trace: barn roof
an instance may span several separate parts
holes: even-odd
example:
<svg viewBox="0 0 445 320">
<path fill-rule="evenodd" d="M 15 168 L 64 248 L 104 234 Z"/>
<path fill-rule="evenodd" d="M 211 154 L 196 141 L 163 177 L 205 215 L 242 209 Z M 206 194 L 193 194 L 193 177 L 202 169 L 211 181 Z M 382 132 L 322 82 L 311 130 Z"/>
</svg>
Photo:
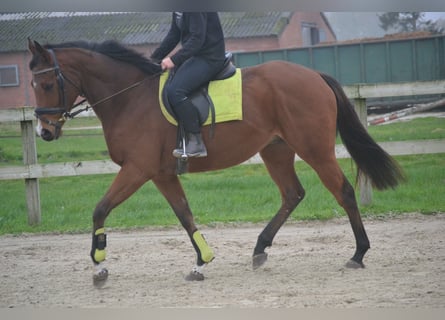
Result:
<svg viewBox="0 0 445 320">
<path fill-rule="evenodd" d="M 106 12 L 102 13 L 92 12 L 28 12 L 24 13 L 8 13 L 0 14 L 0 52 L 27 51 L 27 36 L 44 43 L 57 43 L 78 40 L 83 40 L 97 42 L 113 39 L 128 45 L 134 45 L 155 44 L 161 41 L 169 29 L 171 14 L 166 12 Z M 279 36 L 288 23 L 292 13 L 288 12 L 221 12 L 220 17 L 224 32 L 226 38 L 236 38 L 259 37 Z"/>
</svg>

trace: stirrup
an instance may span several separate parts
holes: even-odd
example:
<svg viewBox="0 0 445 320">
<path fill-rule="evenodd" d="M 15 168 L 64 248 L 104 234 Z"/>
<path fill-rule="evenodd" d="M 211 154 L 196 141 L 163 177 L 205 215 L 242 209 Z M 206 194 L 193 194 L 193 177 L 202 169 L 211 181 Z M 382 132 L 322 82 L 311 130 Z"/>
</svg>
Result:
<svg viewBox="0 0 445 320">
<path fill-rule="evenodd" d="M 174 157 L 183 160 L 187 160 L 188 158 L 188 156 L 186 152 L 186 145 L 185 134 L 182 134 L 182 149 L 174 149 L 172 153 Z"/>
</svg>

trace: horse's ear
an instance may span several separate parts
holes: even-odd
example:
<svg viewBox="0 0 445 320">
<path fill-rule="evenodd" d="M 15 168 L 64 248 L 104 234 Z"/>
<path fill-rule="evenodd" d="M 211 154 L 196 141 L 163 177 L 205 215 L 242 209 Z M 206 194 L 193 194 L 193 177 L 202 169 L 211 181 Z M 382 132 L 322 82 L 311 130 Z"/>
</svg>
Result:
<svg viewBox="0 0 445 320">
<path fill-rule="evenodd" d="M 28 39 L 28 48 L 30 52 L 34 55 L 35 55 L 37 51 L 36 50 L 35 43 L 29 36 Z"/>
<path fill-rule="evenodd" d="M 41 55 L 48 63 L 52 63 L 51 56 L 47 50 L 36 41 L 32 40 L 33 39 L 28 38 L 28 47 L 30 51 L 33 55 Z"/>
</svg>

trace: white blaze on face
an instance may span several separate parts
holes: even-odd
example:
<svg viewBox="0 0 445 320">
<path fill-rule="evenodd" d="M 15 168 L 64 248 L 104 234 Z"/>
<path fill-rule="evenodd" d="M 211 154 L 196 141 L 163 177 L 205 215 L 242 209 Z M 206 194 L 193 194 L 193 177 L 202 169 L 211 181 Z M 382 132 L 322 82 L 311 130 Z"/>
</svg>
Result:
<svg viewBox="0 0 445 320">
<path fill-rule="evenodd" d="M 42 130 L 42 126 L 40 120 L 37 120 L 37 124 L 35 129 L 38 136 L 40 137 L 41 135 Z"/>
</svg>

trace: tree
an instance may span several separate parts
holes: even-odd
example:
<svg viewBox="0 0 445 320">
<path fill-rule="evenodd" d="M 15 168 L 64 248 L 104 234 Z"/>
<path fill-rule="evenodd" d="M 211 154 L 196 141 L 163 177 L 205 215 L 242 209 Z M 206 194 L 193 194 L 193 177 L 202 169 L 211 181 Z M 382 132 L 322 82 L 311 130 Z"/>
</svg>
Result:
<svg viewBox="0 0 445 320">
<path fill-rule="evenodd" d="M 443 28 L 438 27 L 435 22 L 429 20 L 425 20 L 425 13 L 421 12 L 389 12 L 378 15 L 380 22 L 380 27 L 386 31 L 390 29 L 394 29 L 400 32 L 429 31 L 433 33 L 439 33 L 443 32 Z"/>
</svg>

